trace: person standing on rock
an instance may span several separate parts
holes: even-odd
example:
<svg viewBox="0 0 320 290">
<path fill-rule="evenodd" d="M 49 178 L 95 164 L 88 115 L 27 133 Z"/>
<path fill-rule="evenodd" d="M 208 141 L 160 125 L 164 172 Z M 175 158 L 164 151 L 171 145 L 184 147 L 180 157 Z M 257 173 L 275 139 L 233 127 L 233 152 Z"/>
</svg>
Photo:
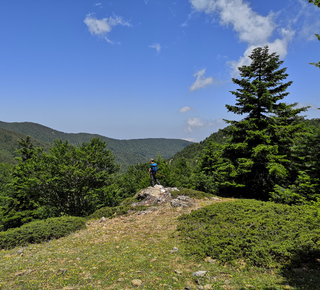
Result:
<svg viewBox="0 0 320 290">
<path fill-rule="evenodd" d="M 157 165 L 154 161 L 154 159 L 150 159 L 149 171 L 149 175 L 151 178 L 151 183 L 153 188 L 156 182 L 159 186 L 160 184 L 161 183 L 157 180 L 156 176 L 157 172 Z"/>
</svg>

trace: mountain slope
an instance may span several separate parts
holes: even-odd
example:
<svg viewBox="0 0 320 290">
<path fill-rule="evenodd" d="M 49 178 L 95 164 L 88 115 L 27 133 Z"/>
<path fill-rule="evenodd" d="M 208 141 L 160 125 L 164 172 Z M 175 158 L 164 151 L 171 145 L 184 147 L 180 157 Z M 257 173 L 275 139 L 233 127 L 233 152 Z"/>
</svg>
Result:
<svg viewBox="0 0 320 290">
<path fill-rule="evenodd" d="M 16 162 L 14 158 L 17 157 L 16 150 L 19 146 L 18 147 L 18 142 L 21 138 L 25 138 L 27 136 L 26 135 L 16 132 L 0 128 L 0 162 L 3 163 L 15 164 Z M 37 147 L 41 147 L 45 150 L 49 150 L 50 143 L 46 142 L 40 141 L 34 138 L 31 138 L 32 143 Z"/>
<path fill-rule="evenodd" d="M 99 137 L 108 144 L 108 148 L 114 153 L 116 162 L 122 164 L 124 169 L 132 164 L 149 162 L 150 157 L 154 157 L 159 154 L 166 159 L 171 157 L 175 154 L 192 143 L 187 141 L 179 139 L 150 138 L 146 139 L 117 140 L 96 134 L 80 133 L 64 133 L 36 123 L 27 122 L 17 123 L 19 122 L 9 123 L 0 121 L 0 128 L 4 130 L 8 135 L 13 134 L 17 136 L 16 140 L 24 137 L 28 135 L 38 140 L 38 143 L 46 145 L 52 143 L 55 139 L 67 140 L 70 144 L 77 145 L 81 144 L 84 142 L 89 142 L 92 138 Z M 8 137 L 4 137 L 6 133 L 2 133 L 5 134 L 1 137 L 0 144 Z M 14 155 L 13 150 L 9 155 L 12 157 Z"/>
</svg>

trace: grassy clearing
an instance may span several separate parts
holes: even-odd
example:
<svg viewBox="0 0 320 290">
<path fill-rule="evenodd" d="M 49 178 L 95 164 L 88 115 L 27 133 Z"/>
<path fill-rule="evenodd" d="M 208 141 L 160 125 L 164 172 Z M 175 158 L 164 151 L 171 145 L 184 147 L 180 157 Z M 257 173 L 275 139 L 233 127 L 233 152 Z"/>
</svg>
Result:
<svg viewBox="0 0 320 290">
<path fill-rule="evenodd" d="M 36 244 L 25 247 L 0 252 L 0 289 L 130 289 L 135 289 L 130 282 L 134 279 L 140 279 L 142 283 L 141 289 L 184 289 L 188 287 L 192 289 L 198 289 L 200 285 L 213 289 L 319 289 L 319 272 L 311 269 L 298 269 L 294 272 L 284 273 L 279 270 L 268 270 L 252 267 L 248 268 L 240 263 L 236 266 L 226 266 L 197 260 L 187 256 L 176 235 L 177 217 L 184 213 L 190 212 L 191 209 L 172 208 L 167 205 L 155 211 L 143 214 L 136 214 L 117 217 L 102 223 L 97 220 L 88 221 L 87 230 L 81 230 L 66 237 L 41 244 Z M 193 278 L 192 273 L 200 270 L 208 271 L 204 278 Z M 198 208 L 213 202 L 209 200 L 199 200 L 193 209 Z M 178 252 L 170 253 L 174 247 L 179 248 Z"/>
</svg>

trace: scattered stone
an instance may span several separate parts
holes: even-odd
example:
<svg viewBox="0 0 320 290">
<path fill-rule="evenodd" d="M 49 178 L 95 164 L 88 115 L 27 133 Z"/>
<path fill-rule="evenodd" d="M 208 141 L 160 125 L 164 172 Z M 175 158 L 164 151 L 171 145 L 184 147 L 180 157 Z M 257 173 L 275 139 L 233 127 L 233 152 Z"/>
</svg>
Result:
<svg viewBox="0 0 320 290">
<path fill-rule="evenodd" d="M 78 288 L 71 286 L 67 286 L 61 289 L 65 290 L 75 290 Z"/>
<path fill-rule="evenodd" d="M 125 280 L 122 278 L 120 278 L 116 281 L 119 282 L 123 282 Z"/>
<path fill-rule="evenodd" d="M 250 288 L 255 289 L 255 286 L 248 284 L 246 284 L 246 288 Z"/>
<path fill-rule="evenodd" d="M 182 271 L 177 270 L 173 271 L 178 275 L 181 276 L 182 275 Z"/>
<path fill-rule="evenodd" d="M 212 289 L 212 285 L 211 284 L 208 284 L 204 285 L 203 289 L 205 290 L 209 290 Z"/>
<path fill-rule="evenodd" d="M 199 290 L 203 290 L 205 288 L 201 285 L 199 285 L 198 288 Z"/>
<path fill-rule="evenodd" d="M 22 250 L 18 250 L 17 253 L 19 255 L 23 254 L 24 251 Z"/>
<path fill-rule="evenodd" d="M 17 277 L 18 276 L 22 276 L 26 274 L 26 270 L 21 271 L 17 272 L 13 275 Z"/>
<path fill-rule="evenodd" d="M 135 279 L 131 281 L 132 286 L 134 287 L 138 287 L 142 285 L 142 281 L 139 279 Z"/>
<path fill-rule="evenodd" d="M 180 280 L 176 277 L 173 277 L 171 278 L 177 282 Z"/>
<path fill-rule="evenodd" d="M 101 223 L 106 222 L 106 218 L 104 217 L 102 217 L 99 222 Z"/>
<path fill-rule="evenodd" d="M 66 273 L 67 270 L 63 268 L 59 268 L 61 269 L 58 269 L 57 273 L 58 271 L 58 274 L 62 274 Z"/>
<path fill-rule="evenodd" d="M 211 197 L 211 200 L 218 201 L 220 201 L 220 198 L 216 197 Z"/>
<path fill-rule="evenodd" d="M 204 277 L 207 273 L 207 271 L 196 271 L 198 272 L 194 272 L 192 275 L 192 276 L 197 277 Z"/>
<path fill-rule="evenodd" d="M 228 284 L 232 283 L 228 280 L 226 280 L 224 281 L 226 285 L 230 285 Z"/>
<path fill-rule="evenodd" d="M 205 262 L 212 263 L 213 264 L 217 262 L 217 260 L 215 259 L 210 258 L 212 257 L 206 257 L 205 260 Z"/>
<path fill-rule="evenodd" d="M 175 199 L 171 200 L 171 202 L 170 202 L 172 207 L 189 207 L 194 205 L 192 198 L 188 197 L 190 196 L 185 196 L 181 195 L 183 196 L 179 196 Z"/>
<path fill-rule="evenodd" d="M 198 285 L 201 285 L 203 281 L 202 279 L 198 279 L 196 281 L 195 279 L 195 283 Z"/>
<path fill-rule="evenodd" d="M 178 252 L 178 248 L 176 247 L 174 247 L 171 251 L 170 249 L 170 253 L 174 253 Z"/>
</svg>

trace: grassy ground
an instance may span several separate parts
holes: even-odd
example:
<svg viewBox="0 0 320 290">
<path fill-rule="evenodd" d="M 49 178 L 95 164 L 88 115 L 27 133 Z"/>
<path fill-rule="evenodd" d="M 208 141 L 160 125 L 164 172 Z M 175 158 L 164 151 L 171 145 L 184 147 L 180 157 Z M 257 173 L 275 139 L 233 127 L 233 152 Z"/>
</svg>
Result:
<svg viewBox="0 0 320 290">
<path fill-rule="evenodd" d="M 72 234 L 67 237 L 37 245 L 32 245 L 7 251 L 0 251 L 0 289 L 133 289 L 132 280 L 139 279 L 143 282 L 139 289 L 273 289 L 320 289 L 319 271 L 296 269 L 296 272 L 286 273 L 275 270 L 265 270 L 257 268 L 248 269 L 240 263 L 238 267 L 224 266 L 204 261 L 199 261 L 187 256 L 175 232 L 178 216 L 192 209 L 172 208 L 166 205 L 153 212 L 119 217 L 101 223 L 97 220 L 88 222 L 87 229 Z M 204 278 L 195 278 L 192 274 L 199 270 L 208 271 Z M 201 207 L 214 201 L 209 200 L 199 200 L 193 209 Z M 174 247 L 178 248 L 178 252 L 171 252 Z"/>
</svg>

